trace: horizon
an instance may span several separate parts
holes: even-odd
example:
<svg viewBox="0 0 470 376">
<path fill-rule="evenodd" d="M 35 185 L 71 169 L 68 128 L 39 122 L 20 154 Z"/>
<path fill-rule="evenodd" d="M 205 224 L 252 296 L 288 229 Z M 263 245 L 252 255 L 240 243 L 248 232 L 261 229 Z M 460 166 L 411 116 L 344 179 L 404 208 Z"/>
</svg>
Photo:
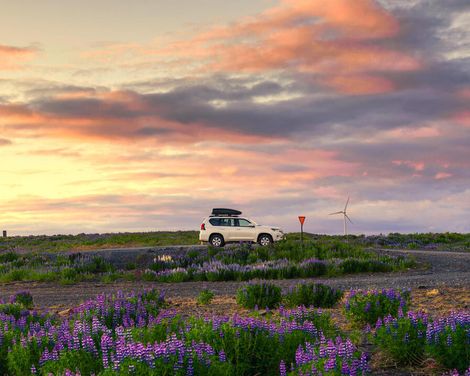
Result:
<svg viewBox="0 0 470 376">
<path fill-rule="evenodd" d="M 306 215 L 305 231 L 331 235 L 343 233 L 342 218 L 327 215 L 342 209 L 349 195 L 348 214 L 354 223 L 348 225 L 349 234 L 470 232 L 470 2 L 462 0 L 394 0 L 330 0 L 241 0 L 235 3 L 206 0 L 197 4 L 188 0 L 127 2 L 120 0 L 70 2 L 50 1 L 2 4 L 0 16 L 0 194 L 0 229 L 21 236 L 33 235 L 164 231 L 198 227 L 213 207 L 235 207 L 258 223 L 279 226 L 290 233 L 299 228 L 297 215 Z"/>
<path fill-rule="evenodd" d="M 199 233 L 199 230 L 191 229 L 179 229 L 175 230 L 163 230 L 141 231 L 134 231 L 136 232 L 128 231 L 111 232 L 99 233 L 62 233 L 36 234 L 12 235 L 8 234 L 7 238 L 22 237 L 36 237 L 45 236 L 49 237 L 58 236 L 67 236 L 90 235 L 108 235 L 131 234 L 138 234 L 176 232 L 194 232 Z M 470 233 L 452 232 L 423 233 L 418 232 L 412 233 L 395 233 L 391 232 L 387 233 L 378 233 L 362 234 L 348 233 L 348 235 L 341 234 L 337 233 L 318 233 L 307 231 L 303 231 L 304 235 L 321 236 L 344 237 L 349 236 L 360 237 L 383 236 L 388 236 L 392 234 L 409 235 L 434 234 L 457 234 L 466 235 Z M 300 234 L 300 231 L 286 231 L 285 234 Z M 5 239 L 5 237 L 0 237 L 0 239 Z"/>
</svg>

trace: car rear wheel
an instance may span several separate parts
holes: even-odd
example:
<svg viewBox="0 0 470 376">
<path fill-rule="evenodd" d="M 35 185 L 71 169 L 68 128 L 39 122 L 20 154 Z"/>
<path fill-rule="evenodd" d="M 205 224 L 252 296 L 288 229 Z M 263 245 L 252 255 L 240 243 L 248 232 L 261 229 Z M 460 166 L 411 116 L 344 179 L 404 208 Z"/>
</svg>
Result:
<svg viewBox="0 0 470 376">
<path fill-rule="evenodd" d="M 263 234 L 259 236 L 258 243 L 262 246 L 268 246 L 273 243 L 272 237 L 270 235 L 266 234 Z"/>
<path fill-rule="evenodd" d="M 222 236 L 218 234 L 211 235 L 209 242 L 212 246 L 217 247 L 222 247 L 224 244 L 224 240 Z"/>
</svg>

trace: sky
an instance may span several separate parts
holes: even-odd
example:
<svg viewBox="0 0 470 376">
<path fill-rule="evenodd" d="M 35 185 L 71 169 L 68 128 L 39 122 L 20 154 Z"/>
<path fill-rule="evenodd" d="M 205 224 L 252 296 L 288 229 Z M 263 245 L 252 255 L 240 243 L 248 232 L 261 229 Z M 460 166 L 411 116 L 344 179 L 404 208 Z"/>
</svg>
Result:
<svg viewBox="0 0 470 376">
<path fill-rule="evenodd" d="M 305 232 L 338 234 L 343 232 L 342 217 L 327 215 L 342 209 L 349 196 L 350 233 L 367 234 L 398 232 L 470 232 L 470 3 L 466 0 L 240 0 L 233 2 L 214 0 L 158 0 L 0 1 L 0 228 L 13 235 L 198 229 L 202 219 L 215 207 L 235 208 L 261 224 L 281 226 L 288 231 L 298 231 L 297 215 L 306 215 Z"/>
</svg>

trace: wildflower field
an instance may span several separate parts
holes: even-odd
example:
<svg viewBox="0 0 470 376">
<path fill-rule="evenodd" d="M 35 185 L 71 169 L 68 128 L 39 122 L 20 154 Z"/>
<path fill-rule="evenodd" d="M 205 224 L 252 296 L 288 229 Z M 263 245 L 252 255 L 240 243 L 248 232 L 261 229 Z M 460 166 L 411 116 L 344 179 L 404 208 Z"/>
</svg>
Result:
<svg viewBox="0 0 470 376">
<path fill-rule="evenodd" d="M 414 266 L 414 260 L 408 256 L 380 255 L 356 245 L 335 240 L 319 241 L 307 240 L 302 248 L 297 240 L 292 239 L 277 243 L 270 247 L 253 247 L 249 245 L 237 245 L 227 248 L 207 248 L 195 250 L 188 248 L 168 250 L 157 250 L 146 257 L 137 257 L 119 269 L 99 256 L 91 256 L 87 252 L 77 253 L 50 253 L 38 252 L 20 253 L 10 250 L 0 254 L 0 282 L 25 281 L 57 281 L 67 284 L 88 280 L 110 282 L 118 280 L 139 280 L 163 282 L 204 281 L 247 281 L 253 279 L 284 279 L 326 276 L 334 277 L 339 275 L 369 272 L 387 272 L 405 270 Z"/>
<path fill-rule="evenodd" d="M 470 312 L 454 312 L 443 317 L 431 317 L 421 312 L 408 311 L 409 297 L 406 291 L 387 290 L 371 291 L 346 291 L 346 301 L 336 303 L 336 310 L 349 311 L 348 318 L 357 332 L 339 327 L 328 309 L 301 306 L 290 309 L 280 307 L 274 310 L 252 310 L 230 315 L 207 315 L 199 316 L 178 313 L 158 290 L 149 290 L 125 294 L 101 295 L 74 308 L 65 316 L 35 312 L 27 292 L 18 293 L 0 304 L 0 375 L 282 375 L 372 375 L 370 361 L 376 352 L 384 353 L 404 366 L 413 365 L 418 366 L 427 358 L 432 358 L 437 365 L 432 374 L 468 375 L 470 362 Z M 358 325 L 357 315 L 367 309 L 351 303 L 353 299 L 372 303 L 383 316 L 378 318 L 375 324 Z M 364 351 L 364 338 L 374 346 Z M 397 311 L 395 307 L 396 299 L 400 302 Z"/>
<path fill-rule="evenodd" d="M 57 247 L 51 246 L 48 252 L 43 239 L 29 239 L 20 246 L 12 241 L 0 252 L 0 282 L 7 298 L 0 302 L 0 375 L 254 375 L 393 375 L 395 370 L 401 374 L 470 376 L 470 314 L 467 297 L 460 301 L 457 312 L 449 309 L 429 313 L 419 310 L 409 289 L 352 290 L 343 284 L 336 288 L 316 282 L 316 277 L 336 277 L 364 272 L 358 279 L 366 279 L 377 273 L 391 272 L 386 278 L 396 278 L 396 286 L 406 270 L 428 272 L 410 256 L 369 250 L 372 242 L 382 242 L 385 237 L 350 237 L 346 243 L 341 237 L 307 236 L 302 248 L 296 233 L 286 239 L 269 247 L 238 244 L 223 248 L 200 247 L 196 249 L 176 247 L 151 250 L 117 264 L 110 259 L 87 252 L 59 252 L 70 238 L 57 238 Z M 90 300 L 70 299 L 66 309 L 60 312 L 42 301 L 36 302 L 28 291 L 29 282 L 58 294 L 77 291 L 85 286 L 99 286 L 87 298 L 95 296 L 105 286 L 113 287 L 113 292 L 126 285 L 126 291 L 98 295 Z M 211 290 L 212 282 L 237 281 L 230 293 Z M 179 298 L 177 292 L 183 282 L 196 287 L 194 294 Z M 460 246 L 466 241 L 444 233 L 441 240 L 449 239 Z M 173 288 L 172 299 L 164 296 L 165 285 Z M 215 309 L 221 299 L 229 300 L 231 304 Z M 382 246 L 398 247 L 406 238 L 400 238 L 399 242 Z M 97 237 L 94 241 L 106 243 L 106 237 Z M 291 279 L 288 284 L 273 280 Z M 182 298 L 192 301 L 182 305 Z M 166 235 L 176 243 L 178 238 Z"/>
</svg>

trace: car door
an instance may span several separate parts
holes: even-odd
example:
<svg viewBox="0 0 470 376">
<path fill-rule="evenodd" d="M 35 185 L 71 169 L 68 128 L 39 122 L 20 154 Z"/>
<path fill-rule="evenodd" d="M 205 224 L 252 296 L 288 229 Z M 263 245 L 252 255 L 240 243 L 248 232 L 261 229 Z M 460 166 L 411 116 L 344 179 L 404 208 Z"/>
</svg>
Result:
<svg viewBox="0 0 470 376">
<path fill-rule="evenodd" d="M 220 218 L 219 220 L 219 224 L 217 228 L 217 230 L 221 233 L 224 238 L 225 241 L 230 241 L 234 240 L 234 223 L 233 218 Z"/>
<path fill-rule="evenodd" d="M 241 218 L 237 218 L 233 220 L 235 224 L 234 230 L 235 229 L 234 233 L 236 234 L 234 240 L 245 241 L 256 241 L 256 233 L 254 224 L 247 220 L 248 219 Z"/>
</svg>

